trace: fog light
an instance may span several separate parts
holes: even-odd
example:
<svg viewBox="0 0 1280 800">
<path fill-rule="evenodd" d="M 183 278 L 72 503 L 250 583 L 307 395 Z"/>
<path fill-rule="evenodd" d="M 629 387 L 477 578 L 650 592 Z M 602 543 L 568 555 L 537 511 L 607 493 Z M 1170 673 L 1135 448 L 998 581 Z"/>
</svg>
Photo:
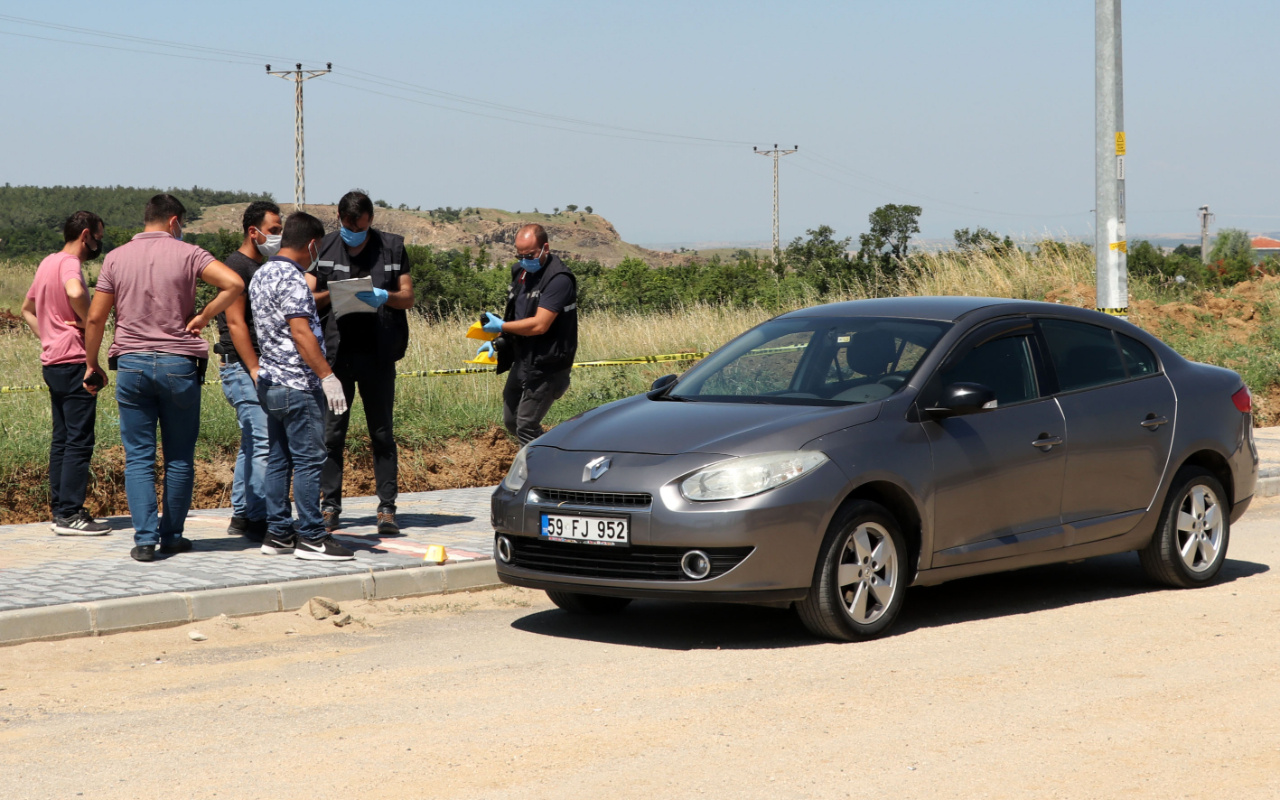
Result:
<svg viewBox="0 0 1280 800">
<path fill-rule="evenodd" d="M 691 550 L 684 554 L 681 560 L 681 568 L 685 575 L 694 580 L 700 580 L 706 578 L 712 569 L 709 557 L 704 552 L 697 550 Z"/>
<path fill-rule="evenodd" d="M 501 535 L 496 538 L 495 551 L 498 560 L 505 564 L 509 564 L 513 559 L 513 548 L 511 540 L 506 536 Z"/>
</svg>

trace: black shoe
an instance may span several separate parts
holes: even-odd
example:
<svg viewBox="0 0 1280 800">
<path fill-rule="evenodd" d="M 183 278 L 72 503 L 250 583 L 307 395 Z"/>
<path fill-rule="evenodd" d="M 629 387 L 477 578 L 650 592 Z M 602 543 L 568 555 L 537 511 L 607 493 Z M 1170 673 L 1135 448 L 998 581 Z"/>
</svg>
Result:
<svg viewBox="0 0 1280 800">
<path fill-rule="evenodd" d="M 395 513 L 390 511 L 377 511 L 377 534 L 385 536 L 397 536 L 401 534 L 401 531 L 396 520 Z"/>
<path fill-rule="evenodd" d="M 341 513 L 336 509 L 327 508 L 322 510 L 323 523 L 326 531 L 331 533 L 339 529 L 340 525 L 339 517 Z"/>
<path fill-rule="evenodd" d="M 267 523 L 265 519 L 263 520 L 249 520 L 247 526 L 242 535 L 247 539 L 253 542 L 258 543 L 263 542 L 267 534 Z"/>
<path fill-rule="evenodd" d="M 291 533 L 283 535 L 279 535 L 268 532 L 263 539 L 260 549 L 261 554 L 274 555 L 286 555 L 295 552 L 296 534 Z"/>
<path fill-rule="evenodd" d="M 326 535 L 313 541 L 298 536 L 296 548 L 294 552 L 296 558 L 307 560 L 342 561 L 354 559 L 354 553 L 335 541 L 332 536 Z"/>
<path fill-rule="evenodd" d="M 249 528 L 250 522 L 247 518 L 233 515 L 231 518 L 227 531 L 228 535 L 244 535 Z"/>
<path fill-rule="evenodd" d="M 155 560 L 155 553 L 156 547 L 153 545 L 147 545 L 145 546 L 136 546 L 131 549 L 130 554 L 135 561 L 144 562 L 151 562 Z"/>
<path fill-rule="evenodd" d="M 159 552 L 166 554 L 174 554 L 188 552 L 193 549 L 193 545 L 192 541 L 180 535 L 177 539 L 167 544 L 162 543 L 159 547 Z"/>
<path fill-rule="evenodd" d="M 87 511 L 82 509 L 69 517 L 61 518 L 55 517 L 52 526 L 53 532 L 59 535 L 76 536 L 93 536 L 109 534 L 111 529 L 108 525 L 95 521 Z"/>
</svg>

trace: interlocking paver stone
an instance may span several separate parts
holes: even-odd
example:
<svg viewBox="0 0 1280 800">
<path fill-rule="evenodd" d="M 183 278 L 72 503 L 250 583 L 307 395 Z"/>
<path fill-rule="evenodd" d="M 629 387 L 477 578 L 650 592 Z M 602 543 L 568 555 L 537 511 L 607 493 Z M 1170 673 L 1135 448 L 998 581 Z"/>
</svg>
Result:
<svg viewBox="0 0 1280 800">
<path fill-rule="evenodd" d="M 184 534 L 196 544 L 192 552 L 157 558 L 152 564 L 131 561 L 132 531 L 127 517 L 110 518 L 112 534 L 101 537 L 57 537 L 46 523 L 0 526 L 0 611 L 162 594 L 248 586 L 421 567 L 427 545 L 444 544 L 452 560 L 490 560 L 492 537 L 489 521 L 489 488 L 402 494 L 397 500 L 402 534 L 398 537 L 379 537 L 376 532 L 376 498 L 349 498 L 345 503 L 342 529 L 335 535 L 356 552 L 356 561 L 330 563 L 299 560 L 291 556 L 264 556 L 247 540 L 225 534 L 230 509 L 191 511 Z"/>
</svg>

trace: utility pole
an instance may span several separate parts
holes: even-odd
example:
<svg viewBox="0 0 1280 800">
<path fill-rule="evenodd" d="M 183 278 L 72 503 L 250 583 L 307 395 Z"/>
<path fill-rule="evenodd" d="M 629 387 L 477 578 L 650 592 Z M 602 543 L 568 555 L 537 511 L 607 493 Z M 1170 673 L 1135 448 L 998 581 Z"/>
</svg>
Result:
<svg viewBox="0 0 1280 800">
<path fill-rule="evenodd" d="M 752 151 L 761 155 L 771 155 L 773 160 L 773 249 L 775 268 L 780 262 L 779 217 L 779 193 L 778 188 L 779 160 L 780 156 L 790 155 L 798 151 L 798 145 L 788 150 L 780 150 L 776 142 L 772 150 L 760 151 L 754 146 Z"/>
<path fill-rule="evenodd" d="M 1096 63 L 1095 68 L 1096 135 L 1095 152 L 1096 199 L 1095 251 L 1096 267 L 1096 309 L 1106 313 L 1124 317 L 1128 311 L 1128 289 L 1124 162 L 1126 149 L 1123 115 L 1122 43 L 1121 28 L 1121 0 L 1095 0 Z"/>
<path fill-rule="evenodd" d="M 1202 263 L 1206 265 L 1209 263 L 1209 226 L 1216 215 L 1211 214 L 1207 205 L 1200 207 L 1198 213 L 1201 226 L 1201 249 Z"/>
<path fill-rule="evenodd" d="M 296 63 L 296 70 L 272 71 L 270 63 L 266 65 L 267 74 L 294 82 L 296 87 L 295 96 L 295 211 L 302 211 L 305 204 L 304 136 L 303 111 L 303 90 L 302 85 L 304 81 L 329 73 L 331 69 L 331 63 L 326 63 L 325 70 L 302 70 L 302 63 Z"/>
</svg>

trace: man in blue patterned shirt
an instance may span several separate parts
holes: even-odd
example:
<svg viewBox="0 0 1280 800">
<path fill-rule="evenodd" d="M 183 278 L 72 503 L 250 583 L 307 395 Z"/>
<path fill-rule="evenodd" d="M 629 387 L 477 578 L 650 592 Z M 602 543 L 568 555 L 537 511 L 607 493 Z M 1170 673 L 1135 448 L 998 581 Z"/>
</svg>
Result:
<svg viewBox="0 0 1280 800">
<path fill-rule="evenodd" d="M 326 235 L 319 219 L 301 211 L 290 215 L 285 223 L 279 252 L 255 272 L 249 288 L 249 301 L 256 326 L 260 351 L 257 391 L 268 418 L 269 450 L 265 491 L 268 530 L 260 552 L 271 555 L 294 553 L 297 558 L 311 560 L 352 560 L 355 555 L 326 532 L 320 508 L 320 477 L 327 456 L 324 443 L 325 409 L 341 415 L 348 406 L 340 383 L 327 362 L 317 307 L 303 274 L 317 258 L 319 241 Z M 297 511 L 296 524 L 290 512 L 289 495 L 291 482 Z"/>
</svg>

